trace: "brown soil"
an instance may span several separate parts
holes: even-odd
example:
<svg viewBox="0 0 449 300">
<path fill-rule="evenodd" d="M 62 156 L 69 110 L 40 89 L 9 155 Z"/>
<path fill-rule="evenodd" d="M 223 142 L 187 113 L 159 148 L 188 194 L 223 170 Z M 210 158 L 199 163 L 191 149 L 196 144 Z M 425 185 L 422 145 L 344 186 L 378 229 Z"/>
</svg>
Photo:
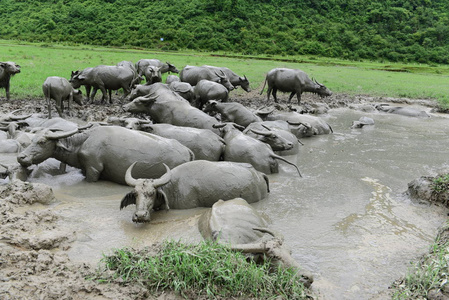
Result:
<svg viewBox="0 0 449 300">
<path fill-rule="evenodd" d="M 0 187 L 0 299 L 180 299 L 172 293 L 164 293 L 160 295 L 151 295 L 145 288 L 138 284 L 125 285 L 118 280 L 108 284 L 87 280 L 96 271 L 88 264 L 76 264 L 70 261 L 66 253 L 73 241 L 75 234 L 60 227 L 61 219 L 49 206 L 55 200 L 51 188 L 42 184 L 32 184 L 19 181 Z M 309 112 L 326 111 L 330 108 L 346 106 L 360 108 L 374 102 L 382 102 L 411 103 L 410 99 L 379 98 L 364 96 L 350 96 L 341 94 L 322 100 L 314 95 L 303 95 L 303 105 L 295 108 L 299 111 Z M 106 121 L 109 116 L 123 116 L 118 97 L 112 105 L 91 104 L 81 107 L 74 104 L 71 120 L 81 124 L 93 121 Z M 46 113 L 46 105 L 44 99 L 29 99 L 25 100 L 13 100 L 0 103 L 0 116 L 18 109 L 24 109 L 19 114 Z M 239 102 L 255 109 L 261 108 L 265 102 L 265 95 L 261 95 L 257 92 L 245 93 L 239 92 L 231 101 Z M 28 212 L 26 207 L 30 205 L 40 205 L 46 208 L 37 212 Z M 424 100 L 412 100 L 416 103 L 436 108 L 435 102 Z M 285 102 L 287 95 L 279 95 L 283 102 L 275 106 L 279 109 L 287 109 Z M 58 116 L 54 110 L 53 116 Z"/>
</svg>

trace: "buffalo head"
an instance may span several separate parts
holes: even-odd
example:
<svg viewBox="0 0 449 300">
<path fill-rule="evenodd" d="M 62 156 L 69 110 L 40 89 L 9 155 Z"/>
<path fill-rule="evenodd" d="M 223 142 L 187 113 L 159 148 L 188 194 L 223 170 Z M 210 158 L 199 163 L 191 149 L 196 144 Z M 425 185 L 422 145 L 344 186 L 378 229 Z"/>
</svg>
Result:
<svg viewBox="0 0 449 300">
<path fill-rule="evenodd" d="M 314 82 L 317 86 L 315 90 L 315 92 L 323 98 L 323 97 L 327 97 L 332 95 L 332 92 L 325 86 L 314 79 L 313 80 Z"/>
<path fill-rule="evenodd" d="M 250 85 L 249 81 L 245 75 L 243 76 L 245 77 L 239 77 L 239 83 L 242 88 L 247 92 L 251 92 Z"/>
<path fill-rule="evenodd" d="M 289 150 L 293 148 L 293 143 L 289 141 L 283 137 L 279 134 L 272 130 L 268 127 L 264 125 L 262 125 L 266 130 L 266 131 L 251 129 L 251 132 L 258 135 L 258 139 L 263 142 L 271 146 L 272 150 L 275 151 L 284 151 Z"/>
<path fill-rule="evenodd" d="M 59 141 L 59 139 L 65 138 L 73 135 L 79 132 L 77 128 L 72 131 L 66 132 L 58 132 L 47 129 L 36 134 L 32 140 L 30 145 L 26 148 L 17 156 L 17 160 L 22 166 L 27 167 L 33 164 L 38 164 L 44 161 L 52 156 L 58 147 L 66 149 Z"/>
<path fill-rule="evenodd" d="M 141 113 L 146 112 L 151 105 L 156 101 L 156 97 L 152 97 L 149 93 L 149 95 L 137 97 L 133 101 L 122 106 L 122 108 L 125 112 L 136 113 Z"/>
<path fill-rule="evenodd" d="M 216 72 L 215 73 L 218 77 L 216 81 L 224 86 L 230 91 L 234 90 L 235 87 L 232 85 L 229 79 L 223 71 L 222 69 L 220 73 Z"/>
<path fill-rule="evenodd" d="M 132 191 L 125 195 L 120 204 L 120 209 L 132 204 L 136 204 L 136 210 L 132 218 L 133 222 L 140 223 L 150 222 L 150 213 L 155 206 L 158 207 L 161 203 L 165 203 L 165 209 L 169 209 L 168 201 L 165 194 L 160 188 L 171 181 L 171 172 L 168 166 L 164 164 L 167 171 L 168 172 L 158 179 L 136 179 L 132 177 L 132 170 L 137 162 L 134 162 L 127 170 L 125 176 L 125 182 L 130 186 L 135 187 Z"/>
<path fill-rule="evenodd" d="M 0 66 L 4 71 L 7 74 L 12 76 L 18 73 L 20 73 L 20 70 L 21 66 L 13 62 L 9 61 L 7 62 L 0 62 Z"/>
<path fill-rule="evenodd" d="M 179 73 L 179 70 L 172 64 L 168 62 L 166 62 L 166 63 L 168 67 L 168 72 Z"/>
</svg>

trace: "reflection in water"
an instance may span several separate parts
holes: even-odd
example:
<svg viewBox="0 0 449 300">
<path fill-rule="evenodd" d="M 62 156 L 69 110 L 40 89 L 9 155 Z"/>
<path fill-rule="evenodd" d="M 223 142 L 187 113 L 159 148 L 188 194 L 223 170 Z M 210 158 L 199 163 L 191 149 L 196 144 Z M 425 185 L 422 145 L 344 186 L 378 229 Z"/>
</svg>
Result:
<svg viewBox="0 0 449 300">
<path fill-rule="evenodd" d="M 252 205 L 261 213 L 269 217 L 273 229 L 282 233 L 296 260 L 315 275 L 315 281 L 312 286 L 320 292 L 320 299 L 370 299 L 388 288 L 391 283 L 405 273 L 411 260 L 426 252 L 435 235 L 439 226 L 444 223 L 446 210 L 438 207 L 413 204 L 401 194 L 412 179 L 431 173 L 446 163 L 449 140 L 449 120 L 444 118 L 419 119 L 387 114 L 370 114 L 338 108 L 325 118 L 334 130 L 334 134 L 302 139 L 303 144 L 298 155 L 285 157 L 290 161 L 297 163 L 304 177 L 298 177 L 294 169 L 280 161 L 280 173 L 269 175 L 271 192 L 268 198 Z M 132 188 L 108 182 L 86 183 L 77 169 L 70 169 L 70 173 L 52 176 L 38 175 L 33 180 L 47 183 L 53 187 L 58 201 L 53 207 L 62 217 L 61 226 L 70 227 L 76 235 L 76 240 L 69 252 L 71 259 L 96 263 L 103 253 L 113 248 L 128 246 L 135 247 L 148 245 L 166 238 L 199 241 L 201 237 L 197 228 L 197 219 L 208 208 L 162 211 L 154 213 L 149 224 L 134 224 L 131 220 L 135 207 L 131 205 L 120 212 L 119 206 L 121 199 Z M 366 126 L 360 129 L 351 129 L 352 121 L 358 120 L 362 115 L 375 119 L 375 126 Z M 59 165 L 51 161 L 43 164 L 52 169 L 58 169 Z"/>
</svg>

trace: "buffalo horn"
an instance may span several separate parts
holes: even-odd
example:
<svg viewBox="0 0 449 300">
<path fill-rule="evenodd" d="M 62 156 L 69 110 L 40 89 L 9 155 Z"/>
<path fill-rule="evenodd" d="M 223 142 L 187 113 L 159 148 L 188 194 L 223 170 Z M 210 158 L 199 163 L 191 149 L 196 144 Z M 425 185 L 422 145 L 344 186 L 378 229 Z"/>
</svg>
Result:
<svg viewBox="0 0 449 300">
<path fill-rule="evenodd" d="M 166 169 L 166 173 L 161 177 L 159 179 L 155 179 L 153 182 L 154 187 L 157 188 L 162 186 L 168 183 L 171 179 L 171 171 L 169 167 L 164 163 L 163 164 Z"/>
<path fill-rule="evenodd" d="M 252 132 L 256 134 L 265 136 L 267 137 L 271 135 L 273 133 L 269 131 L 260 131 L 255 129 L 251 129 Z"/>
<path fill-rule="evenodd" d="M 136 186 L 137 182 L 137 180 L 136 179 L 132 177 L 132 170 L 135 165 L 138 162 L 134 162 L 127 170 L 125 174 L 125 181 L 129 186 L 134 187 Z"/>
<path fill-rule="evenodd" d="M 45 136 L 47 138 L 52 140 L 55 139 L 55 140 L 59 139 L 66 138 L 75 134 L 78 133 L 79 129 L 78 128 L 71 131 L 65 131 L 58 133 L 55 132 L 50 129 L 51 130 L 46 131 Z"/>
<path fill-rule="evenodd" d="M 264 116 L 271 114 L 275 109 L 274 107 L 272 108 L 268 111 L 263 111 L 262 108 L 258 109 L 256 112 L 256 114 Z"/>
</svg>

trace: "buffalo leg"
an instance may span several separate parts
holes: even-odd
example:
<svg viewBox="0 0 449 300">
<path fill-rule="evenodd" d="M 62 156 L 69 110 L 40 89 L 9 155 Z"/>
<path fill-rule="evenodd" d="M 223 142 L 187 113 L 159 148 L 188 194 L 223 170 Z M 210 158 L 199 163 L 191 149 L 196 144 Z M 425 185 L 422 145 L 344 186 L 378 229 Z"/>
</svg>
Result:
<svg viewBox="0 0 449 300">
<path fill-rule="evenodd" d="M 277 88 L 273 87 L 273 89 L 272 94 L 275 102 L 277 103 L 278 102 L 277 97 Z"/>
<path fill-rule="evenodd" d="M 292 99 L 293 98 L 296 93 L 297 95 L 297 96 L 301 94 L 298 93 L 298 95 L 296 92 L 292 92 L 289 97 L 288 100 L 288 104 L 290 104 Z M 300 102 L 300 97 L 298 100 L 298 106 Z"/>
</svg>

